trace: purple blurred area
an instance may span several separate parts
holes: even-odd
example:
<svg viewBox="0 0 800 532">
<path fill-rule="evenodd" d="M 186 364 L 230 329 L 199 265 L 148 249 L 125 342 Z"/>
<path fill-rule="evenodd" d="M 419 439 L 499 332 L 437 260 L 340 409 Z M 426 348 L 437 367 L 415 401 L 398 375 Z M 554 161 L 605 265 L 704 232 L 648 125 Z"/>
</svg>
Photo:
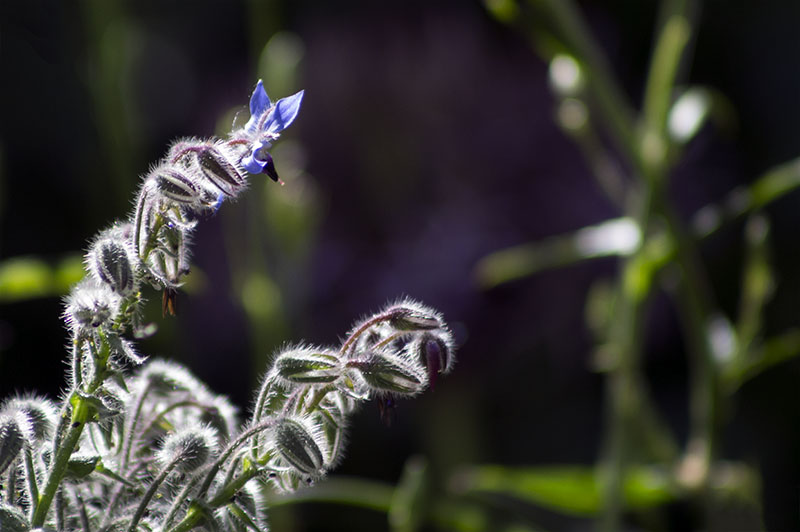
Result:
<svg viewBox="0 0 800 532">
<path fill-rule="evenodd" d="M 409 454 L 427 454 L 439 474 L 465 463 L 534 464 L 595 462 L 603 435 L 603 377 L 590 371 L 591 337 L 584 322 L 584 301 L 594 281 L 614 278 L 617 262 L 607 259 L 540 274 L 485 291 L 476 284 L 473 269 L 480 258 L 498 249 L 577 229 L 619 215 L 594 182 L 579 151 L 554 123 L 554 101 L 547 86 L 547 66 L 532 50 L 525 36 L 491 19 L 479 2 L 215 2 L 64 2 L 11 0 L 0 4 L 0 259 L 29 254 L 51 259 L 84 249 L 94 233 L 129 211 L 139 178 L 177 136 L 211 136 L 220 116 L 236 105 L 244 109 L 257 77 L 258 54 L 274 30 L 292 30 L 306 47 L 297 82 L 307 92 L 300 116 L 285 136 L 300 142 L 320 197 L 319 228 L 312 240 L 309 266 L 296 267 L 304 296 L 285 303 L 289 336 L 274 341 L 273 350 L 287 342 L 334 343 L 357 318 L 407 294 L 443 311 L 461 345 L 455 371 L 424 396 L 400 403 L 397 424 L 384 428 L 374 405 L 367 405 L 353 422 L 349 452 L 337 473 L 396 481 Z M 686 216 L 777 164 L 800 155 L 799 2 L 785 0 L 766 3 L 707 1 L 701 9 L 693 62 L 683 79 L 718 89 L 728 97 L 737 119 L 731 128 L 706 127 L 688 148 L 670 187 L 679 210 Z M 195 261 L 208 279 L 203 292 L 181 296 L 179 317 L 160 319 L 160 335 L 141 345 L 144 353 L 182 360 L 212 388 L 246 409 L 258 377 L 250 370 L 254 335 L 231 287 L 231 266 L 225 251 L 234 210 L 252 208 L 246 199 L 203 222 L 196 236 Z M 798 530 L 800 493 L 800 363 L 793 360 L 747 383 L 725 415 L 718 456 L 757 466 L 762 472 L 765 526 L 768 530 Z M 51 298 L 0 305 L 0 397 L 31 389 L 57 396 L 63 382 L 65 331 L 59 319 L 61 301 Z M 650 1 L 608 0 L 580 4 L 634 103 L 640 101 L 657 11 Z M 645 365 L 656 403 L 682 444 L 687 432 L 687 364 L 677 320 L 668 299 L 657 296 L 650 311 Z M 800 261 L 796 235 L 800 217 L 797 192 L 769 207 L 778 291 L 767 312 L 768 335 L 796 324 L 800 313 Z M 735 223 L 702 244 L 703 255 L 717 299 L 725 313 L 734 314 L 739 294 L 742 224 Z M 519 505 L 510 511 L 554 529 L 591 529 L 589 521 L 566 520 Z M 296 530 L 316 530 L 337 508 L 313 507 L 320 513 L 296 521 Z M 385 517 L 355 512 L 353 527 L 385 529 Z M 668 521 L 673 530 L 693 521 L 693 509 L 677 506 Z M 268 246 L 239 234 L 239 246 Z"/>
</svg>

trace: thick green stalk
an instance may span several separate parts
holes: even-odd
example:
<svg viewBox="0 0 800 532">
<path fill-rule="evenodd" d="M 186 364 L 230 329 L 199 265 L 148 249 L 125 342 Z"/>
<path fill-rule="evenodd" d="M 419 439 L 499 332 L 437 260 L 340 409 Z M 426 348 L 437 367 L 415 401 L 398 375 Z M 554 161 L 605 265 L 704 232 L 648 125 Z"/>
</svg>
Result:
<svg viewBox="0 0 800 532">
<path fill-rule="evenodd" d="M 32 522 L 33 528 L 38 528 L 43 526 L 55 495 L 66 472 L 69 460 L 74 452 L 86 423 L 90 420 L 91 406 L 87 400 L 77 394 L 77 388 L 72 396 L 74 401 L 69 430 L 66 437 L 58 442 L 55 459 L 51 467 L 45 484 L 39 496 Z M 97 331 L 102 343 L 99 349 L 93 350 L 96 361 L 95 372 L 91 381 L 85 390 L 87 395 L 91 395 L 100 387 L 106 376 L 106 369 L 110 352 L 110 348 L 103 334 Z M 94 347 L 94 343 L 90 341 L 90 347 Z"/>
<path fill-rule="evenodd" d="M 41 493 L 32 521 L 32 528 L 38 528 L 43 526 L 52 501 L 66 472 L 68 463 L 77 444 L 89 415 L 89 405 L 82 399 L 78 398 L 73 410 L 69 432 L 60 445 L 45 485 Z"/>
<path fill-rule="evenodd" d="M 636 221 L 643 236 L 641 247 L 624 263 L 618 289 L 618 303 L 615 309 L 617 325 L 612 333 L 611 342 L 616 355 L 615 364 L 607 378 L 606 393 L 608 426 L 602 467 L 604 511 L 602 518 L 602 529 L 609 531 L 618 530 L 624 505 L 623 480 L 625 475 L 631 428 L 636 406 L 644 389 L 639 364 L 647 301 L 651 288 L 653 271 L 648 260 L 646 236 L 651 222 L 653 191 L 651 184 L 645 183 L 644 194 L 637 209 Z"/>
<path fill-rule="evenodd" d="M 643 135 L 638 157 L 629 162 L 640 171 L 645 191 L 645 200 L 637 216 L 645 243 L 649 222 L 658 210 L 668 215 L 668 231 L 677 248 L 676 254 L 686 277 L 691 277 L 692 287 L 697 289 L 699 274 L 685 233 L 672 215 L 668 205 L 665 182 L 669 169 L 667 155 L 669 141 L 666 136 L 666 123 L 677 71 L 690 35 L 690 25 L 684 13 L 687 7 L 685 0 L 673 0 L 663 4 L 664 22 L 654 49 L 647 81 L 642 116 Z M 624 305 L 633 306 L 623 317 L 628 322 L 621 327 L 630 329 L 621 344 L 619 374 L 611 376 L 611 431 L 608 443 L 607 456 L 609 470 L 605 491 L 605 505 L 602 523 L 604 531 L 615 531 L 620 527 L 623 502 L 622 481 L 625 475 L 628 449 L 628 418 L 635 396 L 632 391 L 639 373 L 637 365 L 641 354 L 640 337 L 642 327 L 643 308 L 623 289 Z M 691 309 L 693 315 L 687 320 L 693 323 L 698 314 L 703 314 L 699 299 L 693 299 Z M 704 374 L 701 363 L 692 378 L 694 382 L 705 379 L 696 374 Z M 626 266 L 625 276 L 629 275 L 628 268 L 637 263 L 637 253 Z M 702 298 L 700 290 L 693 292 L 693 298 Z M 693 329 L 689 334 L 694 338 L 698 331 Z M 707 321 L 693 324 L 703 327 Z M 698 359 L 702 360 L 706 357 L 701 354 Z M 695 383 L 693 390 L 699 389 Z"/>
<path fill-rule="evenodd" d="M 169 530 L 169 532 L 185 532 L 200 524 L 205 517 L 205 512 L 200 506 L 193 502 L 190 506 L 184 519 L 174 527 Z"/>
</svg>

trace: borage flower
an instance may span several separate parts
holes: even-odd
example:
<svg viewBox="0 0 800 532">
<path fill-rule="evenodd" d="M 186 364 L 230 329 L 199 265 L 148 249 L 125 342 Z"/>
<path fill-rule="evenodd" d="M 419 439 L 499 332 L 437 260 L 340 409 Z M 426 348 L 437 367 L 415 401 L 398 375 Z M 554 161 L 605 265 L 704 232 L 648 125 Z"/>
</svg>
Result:
<svg viewBox="0 0 800 532">
<path fill-rule="evenodd" d="M 304 93 L 303 89 L 291 96 L 279 100 L 273 104 L 264 89 L 263 82 L 259 80 L 250 100 L 250 108 L 251 116 L 244 128 L 244 134 L 252 142 L 249 153 L 242 160 L 242 167 L 251 174 L 265 173 L 276 182 L 279 180 L 272 158 L 268 152 L 272 142 L 278 138 L 283 130 L 290 126 L 298 114 Z"/>
</svg>

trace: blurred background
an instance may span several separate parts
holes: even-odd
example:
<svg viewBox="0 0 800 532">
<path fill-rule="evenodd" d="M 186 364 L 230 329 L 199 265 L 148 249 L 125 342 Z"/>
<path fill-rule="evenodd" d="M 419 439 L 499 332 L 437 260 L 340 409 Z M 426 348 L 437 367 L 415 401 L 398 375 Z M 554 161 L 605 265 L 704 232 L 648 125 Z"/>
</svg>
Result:
<svg viewBox="0 0 800 532">
<path fill-rule="evenodd" d="M 410 296 L 442 311 L 459 341 L 458 366 L 430 393 L 398 405 L 394 424 L 385 427 L 374 404 L 366 405 L 353 420 L 347 457 L 334 474 L 397 484 L 409 456 L 426 457 L 432 499 L 453 495 L 465 466 L 489 463 L 514 468 L 571 464 L 591 467 L 599 459 L 604 433 L 604 375 L 592 370 L 593 339 L 583 312 L 588 292 L 600 280 L 614 281 L 620 260 L 606 258 L 530 275 L 489 287 L 475 273 L 481 259 L 501 249 L 573 231 L 621 215 L 600 190 L 578 148 L 554 120 L 556 101 L 548 85 L 548 64 L 533 50 L 529 34 L 498 21 L 479 1 L 338 2 L 277 0 L 268 2 L 177 1 L 173 2 L 4 0 L 0 7 L 0 397 L 33 390 L 57 397 L 63 384 L 65 331 L 60 318 L 62 296 L 80 275 L 82 253 L 94 233 L 128 213 L 140 178 L 177 137 L 226 135 L 234 120 L 246 120 L 248 97 L 260 77 L 273 100 L 306 89 L 302 112 L 272 152 L 285 187 L 255 176 L 249 193 L 202 222 L 194 247 L 195 270 L 178 300 L 178 316 L 160 318 L 160 294 L 149 290 L 148 317 L 159 325 L 158 334 L 139 345 L 143 353 L 182 361 L 204 381 L 245 410 L 273 351 L 288 342 L 335 343 L 359 317 L 398 297 Z M 681 82 L 713 88 L 724 95 L 725 119 L 704 127 L 686 148 L 669 181 L 671 198 L 684 218 L 800 153 L 799 2 L 703 1 Z M 717 523 L 737 523 L 729 529 L 800 530 L 800 363 L 793 358 L 745 382 L 721 414 L 716 456 L 752 467 L 760 486 L 760 508 L 742 510 L 734 500 Z M 640 103 L 658 14 L 656 2 L 601 0 L 577 3 L 631 101 Z M 648 310 L 643 365 L 657 410 L 682 445 L 688 433 L 687 358 L 673 303 L 656 293 Z M 771 223 L 770 253 L 776 291 L 764 314 L 764 336 L 794 327 L 800 317 L 799 194 L 788 194 L 765 209 Z M 562 512 L 555 506 L 489 490 L 461 497 L 467 508 L 481 509 L 484 530 L 593 530 L 593 512 Z M 705 238 L 700 249 L 715 298 L 724 314 L 736 315 L 744 255 L 741 219 Z M 272 517 L 274 530 L 387 530 L 386 513 L 310 501 L 282 506 Z M 677 498 L 657 507 L 652 518 L 627 517 L 629 529 L 688 530 L 702 526 L 693 502 Z"/>
</svg>

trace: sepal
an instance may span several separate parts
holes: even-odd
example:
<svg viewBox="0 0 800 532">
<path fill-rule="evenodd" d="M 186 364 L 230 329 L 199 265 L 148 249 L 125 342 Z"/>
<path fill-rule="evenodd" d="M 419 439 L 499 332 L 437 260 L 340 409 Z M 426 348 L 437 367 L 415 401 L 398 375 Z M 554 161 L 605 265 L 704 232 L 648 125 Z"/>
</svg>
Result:
<svg viewBox="0 0 800 532">
<path fill-rule="evenodd" d="M 0 417 L 0 473 L 1 475 L 16 458 L 22 449 L 28 439 L 27 437 L 28 427 L 23 426 L 18 416 L 14 415 L 4 415 Z"/>
<path fill-rule="evenodd" d="M 165 437 L 161 448 L 155 455 L 163 467 L 171 466 L 184 473 L 199 469 L 208 463 L 216 454 L 218 446 L 217 437 L 215 431 L 207 427 L 189 427 L 169 434 Z"/>
<path fill-rule="evenodd" d="M 276 447 L 281 457 L 301 474 L 313 479 L 323 475 L 325 462 L 319 439 L 315 437 L 314 431 L 310 430 L 302 423 L 293 419 L 283 418 L 276 423 L 274 438 Z"/>
<path fill-rule="evenodd" d="M 406 395 L 413 395 L 422 391 L 427 387 L 427 381 L 424 369 L 413 361 L 377 351 L 367 353 L 347 362 L 347 366 L 357 371 L 371 389 L 376 391 L 394 393 Z"/>
<path fill-rule="evenodd" d="M 27 519 L 22 511 L 15 507 L 4 504 L 0 504 L 0 531 L 5 532 L 29 532 L 31 529 Z"/>
<path fill-rule="evenodd" d="M 342 368 L 338 357 L 331 351 L 312 348 L 297 348 L 282 352 L 275 361 L 275 368 L 280 376 L 290 382 L 313 384 L 334 382 L 340 377 Z"/>
</svg>

